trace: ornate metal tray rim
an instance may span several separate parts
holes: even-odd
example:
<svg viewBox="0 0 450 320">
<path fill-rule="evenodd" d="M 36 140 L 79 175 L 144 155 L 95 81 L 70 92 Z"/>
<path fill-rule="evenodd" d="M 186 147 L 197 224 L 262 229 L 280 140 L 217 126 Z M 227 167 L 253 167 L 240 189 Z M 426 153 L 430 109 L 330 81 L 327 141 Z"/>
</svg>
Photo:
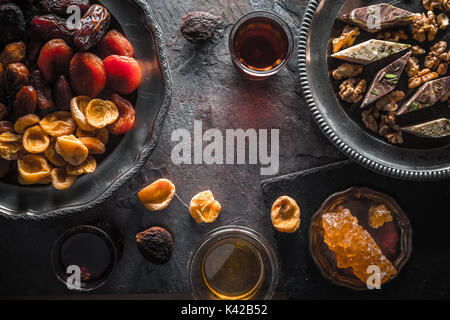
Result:
<svg viewBox="0 0 450 320">
<path fill-rule="evenodd" d="M 319 5 L 322 0 L 310 0 L 304 14 L 301 25 L 300 34 L 298 40 L 298 54 L 297 58 L 298 62 L 299 70 L 300 83 L 306 102 L 310 109 L 313 117 L 320 128 L 327 137 L 332 142 L 348 157 L 371 170 L 391 177 L 409 180 L 434 180 L 450 178 L 450 169 L 426 170 L 411 170 L 399 169 L 387 166 L 379 162 L 373 160 L 363 155 L 343 141 L 339 135 L 332 129 L 316 104 L 310 86 L 307 73 L 307 50 L 309 34 L 312 21 L 316 11 Z"/>
<path fill-rule="evenodd" d="M 29 209 L 18 214 L 16 211 L 0 206 L 0 216 L 12 220 L 43 220 L 64 215 L 71 215 L 94 208 L 108 199 L 119 188 L 136 174 L 142 167 L 157 145 L 164 121 L 168 113 L 172 98 L 172 80 L 168 60 L 166 56 L 166 50 L 162 30 L 157 22 L 153 12 L 148 3 L 144 0 L 129 0 L 142 11 L 146 23 L 146 27 L 154 36 L 157 56 L 162 72 L 162 80 L 163 92 L 161 105 L 157 116 L 154 122 L 153 130 L 146 143 L 141 149 L 136 158 L 135 162 L 130 165 L 129 169 L 124 172 L 115 179 L 96 200 L 81 203 L 76 205 L 64 206 L 44 212 L 35 213 Z"/>
</svg>

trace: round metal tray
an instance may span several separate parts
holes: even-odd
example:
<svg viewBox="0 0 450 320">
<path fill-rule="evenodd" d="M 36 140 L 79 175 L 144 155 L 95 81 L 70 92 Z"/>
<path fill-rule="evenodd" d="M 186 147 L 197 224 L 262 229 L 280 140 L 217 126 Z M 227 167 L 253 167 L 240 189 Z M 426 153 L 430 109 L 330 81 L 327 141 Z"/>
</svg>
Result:
<svg viewBox="0 0 450 320">
<path fill-rule="evenodd" d="M 328 63 L 327 59 L 329 36 L 332 32 L 336 17 L 344 5 L 354 8 L 367 5 L 367 1 L 351 0 L 311 0 L 308 5 L 303 19 L 298 46 L 298 59 L 302 89 L 308 106 L 310 107 L 314 118 L 327 137 L 343 152 L 349 157 L 370 169 L 389 176 L 410 180 L 432 180 L 450 178 L 450 149 L 449 145 L 428 149 L 418 148 L 414 149 L 391 145 L 366 131 L 344 111 L 333 91 L 329 78 Z M 414 4 L 406 0 L 401 3 L 400 7 L 407 9 Z M 417 8 L 413 7 L 411 11 L 416 12 Z M 372 1 L 377 3 L 382 1 Z"/>
<path fill-rule="evenodd" d="M 135 56 L 141 66 L 143 73 L 142 81 L 137 91 L 135 108 L 137 117 L 134 128 L 122 137 L 114 149 L 99 165 L 94 173 L 80 177 L 70 189 L 63 191 L 56 190 L 51 186 L 37 186 L 29 187 L 0 181 L 0 215 L 11 218 L 35 219 L 46 218 L 69 213 L 77 213 L 92 208 L 106 200 L 116 190 L 138 172 L 155 147 L 165 118 L 168 112 L 172 95 L 172 86 L 169 66 L 166 56 L 162 32 L 147 2 L 143 0 L 129 0 L 125 1 L 109 0 L 98 1 L 107 8 L 114 17 L 132 44 L 135 50 Z"/>
</svg>

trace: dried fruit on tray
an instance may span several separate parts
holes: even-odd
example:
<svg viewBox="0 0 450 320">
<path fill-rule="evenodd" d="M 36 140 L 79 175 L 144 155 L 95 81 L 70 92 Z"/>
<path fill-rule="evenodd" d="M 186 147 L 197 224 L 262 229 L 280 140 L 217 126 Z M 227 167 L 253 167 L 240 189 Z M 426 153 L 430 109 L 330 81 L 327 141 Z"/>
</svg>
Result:
<svg viewBox="0 0 450 320">
<path fill-rule="evenodd" d="M 75 121 L 79 127 L 78 129 L 85 130 L 83 131 L 91 132 L 95 130 L 95 128 L 88 123 L 85 116 L 86 108 L 89 103 L 91 100 L 91 98 L 87 96 L 79 96 L 71 99 L 70 104 L 70 108 L 72 116 Z"/>
<path fill-rule="evenodd" d="M 69 62 L 71 61 L 73 54 L 73 50 L 64 40 L 60 39 L 52 39 L 45 44 L 41 50 L 38 60 L 38 65 L 41 72 L 43 76 L 48 83 L 52 83 L 56 81 L 58 75 L 67 74 L 69 69 Z"/>
<path fill-rule="evenodd" d="M 273 203 L 271 211 L 271 220 L 273 225 L 277 230 L 281 232 L 292 233 L 298 230 L 300 223 L 300 209 L 298 205 L 295 200 L 290 197 L 286 196 L 281 196 Z"/>
<path fill-rule="evenodd" d="M 210 190 L 199 193 L 193 197 L 190 203 L 190 213 L 193 219 L 198 223 L 211 223 L 215 221 L 218 217 L 221 209 L 221 205 L 218 201 L 214 199 L 212 192 Z"/>
<path fill-rule="evenodd" d="M 81 19 L 80 22 L 80 27 L 75 31 L 74 36 L 74 43 L 80 51 L 86 51 L 93 47 L 101 41 L 107 30 L 111 21 L 111 17 L 107 9 L 100 5 L 96 4 L 91 6 Z"/>
<path fill-rule="evenodd" d="M 349 210 L 341 207 L 335 210 L 327 213 L 322 216 L 322 225 L 324 232 L 324 241 L 332 251 L 336 254 L 338 268 L 352 268 L 354 275 L 366 284 L 368 276 L 372 275 L 367 273 L 368 267 L 374 265 L 379 267 L 381 272 L 381 282 L 384 283 L 393 275 L 398 273 L 392 264 L 385 256 L 378 245 L 368 232 L 359 225 L 357 218 L 353 216 Z"/>
<path fill-rule="evenodd" d="M 4 4 L 0 4 L 0 44 L 5 44 L 20 40 L 23 36 L 25 32 L 26 28 L 25 21 L 23 14 L 19 7 L 13 3 L 8 3 Z"/>
<path fill-rule="evenodd" d="M 89 153 L 87 148 L 76 138 L 72 135 L 67 135 L 69 136 L 64 136 L 58 137 L 56 142 L 55 149 L 64 159 L 66 161 L 75 166 L 82 164 L 87 158 Z"/>
<path fill-rule="evenodd" d="M 115 92 L 120 93 L 118 94 L 128 95 L 135 91 L 139 85 L 141 81 L 141 70 L 138 62 L 133 58 L 123 56 L 113 55 L 106 58 L 103 62 L 107 77 L 107 83 L 109 88 Z"/>
<path fill-rule="evenodd" d="M 79 176 L 84 174 L 88 174 L 94 172 L 97 166 L 97 163 L 95 157 L 89 155 L 84 162 L 79 165 L 75 166 L 71 164 L 67 165 L 66 170 L 69 175 Z"/>
<path fill-rule="evenodd" d="M 64 167 L 58 167 L 60 168 L 56 168 L 52 169 L 51 174 L 51 179 L 53 187 L 58 190 L 65 190 L 69 188 L 76 182 L 77 178 L 77 176 L 69 175 Z"/>
<path fill-rule="evenodd" d="M 110 101 L 114 103 L 117 107 L 119 111 L 119 116 L 116 122 L 108 126 L 108 130 L 111 134 L 116 135 L 121 135 L 131 130 L 134 125 L 135 121 L 135 115 L 136 113 L 130 101 L 122 97 L 117 94 L 113 93 L 109 98 Z"/>
<path fill-rule="evenodd" d="M 46 116 L 40 121 L 40 125 L 45 132 L 49 135 L 54 137 L 58 137 L 68 135 L 70 135 L 75 132 L 76 128 L 76 124 L 72 117 L 70 112 L 64 111 L 57 111 Z"/>
<path fill-rule="evenodd" d="M 134 57 L 134 50 L 131 44 L 128 40 L 123 34 L 116 30 L 110 30 L 102 39 L 98 45 L 97 50 L 98 56 L 102 59 L 104 59 L 111 55 L 117 55 L 121 56 Z"/>
<path fill-rule="evenodd" d="M 61 39 L 68 43 L 73 43 L 73 32 L 67 28 L 67 23 L 66 19 L 60 17 L 54 14 L 48 14 L 50 15 L 37 16 L 33 17 L 30 23 L 31 29 L 43 39 L 47 40 L 56 39 L 54 38 Z"/>
<path fill-rule="evenodd" d="M 393 221 L 393 218 L 391 213 L 387 207 L 385 205 L 381 204 L 381 205 L 371 207 L 369 210 L 369 224 L 371 227 L 376 229 L 381 227 L 385 224 L 384 223 Z"/>
<path fill-rule="evenodd" d="M 118 109 L 115 104 L 110 101 L 103 100 L 99 99 L 94 99 L 89 102 L 86 108 L 85 112 L 85 116 L 88 124 L 97 129 L 105 127 L 115 122 L 119 118 L 119 113 Z"/>
<path fill-rule="evenodd" d="M 42 129 L 39 125 L 27 128 L 23 136 L 23 141 L 22 139 L 24 149 L 28 152 L 37 154 L 42 153 L 47 149 L 50 143 L 50 140 L 48 136 Z"/>
<path fill-rule="evenodd" d="M 381 3 L 355 9 L 349 13 L 343 15 L 341 18 L 344 22 L 355 25 L 368 32 L 377 32 L 380 30 L 394 27 L 407 25 L 411 23 L 415 16 L 414 13 L 408 11 L 385 3 Z"/>
<path fill-rule="evenodd" d="M 149 185 L 141 190 L 138 194 L 138 198 L 145 208 L 151 211 L 157 211 L 165 209 L 171 202 L 175 194 L 176 189 L 174 184 L 170 180 L 166 179 L 158 179 L 158 180 Z"/>
<path fill-rule="evenodd" d="M 374 39 L 369 40 L 351 47 L 333 54 L 332 57 L 355 63 L 366 65 L 382 59 L 410 48 L 412 45 Z"/>
<path fill-rule="evenodd" d="M 440 138 L 450 136 L 450 119 L 442 118 L 418 124 L 415 125 L 402 127 L 401 130 L 410 134 L 426 138 Z"/>
<path fill-rule="evenodd" d="M 35 89 L 37 93 L 37 104 L 40 110 L 44 110 L 48 109 L 53 108 L 55 104 L 54 104 L 52 91 L 50 87 L 39 70 L 34 70 L 31 75 L 31 84 Z"/>
<path fill-rule="evenodd" d="M 22 42 L 15 42 L 13 43 L 8 43 L 3 50 L 0 55 L 0 63 L 1 63 L 5 66 L 7 66 L 12 63 L 22 62 L 25 58 L 26 54 L 26 47 L 24 43 Z"/>
<path fill-rule="evenodd" d="M 90 6 L 90 0 L 39 0 L 40 6 L 44 12 L 49 13 L 54 13 L 60 15 L 68 15 L 67 10 L 69 6 L 77 6 L 80 10 L 83 15 L 86 12 Z"/>
<path fill-rule="evenodd" d="M 93 98 L 97 97 L 105 87 L 107 80 L 104 65 L 101 59 L 94 54 L 90 53 L 76 53 L 70 62 L 70 81 L 72 89 L 77 95 L 86 96 Z"/>
<path fill-rule="evenodd" d="M 19 158 L 17 163 L 20 176 L 24 179 L 25 182 L 32 183 L 37 183 L 46 177 L 50 176 L 51 170 L 50 166 L 45 158 L 39 155 L 33 154 L 29 154 Z"/>
<path fill-rule="evenodd" d="M 50 143 L 48 148 L 45 150 L 44 154 L 48 161 L 53 165 L 59 167 L 63 167 L 67 165 L 67 163 L 62 156 L 57 153 L 55 148 L 56 140 L 57 139 L 53 139 Z"/>
</svg>

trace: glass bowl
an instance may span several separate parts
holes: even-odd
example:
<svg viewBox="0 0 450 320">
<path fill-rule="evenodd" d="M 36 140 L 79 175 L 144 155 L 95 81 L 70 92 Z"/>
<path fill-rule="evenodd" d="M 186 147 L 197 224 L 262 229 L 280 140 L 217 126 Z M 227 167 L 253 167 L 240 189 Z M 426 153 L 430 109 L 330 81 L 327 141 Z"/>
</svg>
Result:
<svg viewBox="0 0 450 320">
<path fill-rule="evenodd" d="M 334 284 L 351 288 L 357 290 L 368 290 L 368 286 L 355 276 L 351 268 L 342 269 L 337 267 L 336 262 L 336 256 L 334 252 L 330 250 L 324 240 L 324 232 L 322 226 L 322 215 L 332 210 L 341 205 L 345 208 L 349 209 L 358 220 L 359 225 L 369 232 L 373 239 L 377 242 L 383 253 L 391 262 L 397 271 L 397 273 L 389 278 L 382 286 L 389 282 L 397 276 L 411 255 L 412 247 L 412 229 L 408 218 L 404 212 L 393 198 L 387 195 L 365 187 L 353 187 L 341 192 L 336 193 L 327 198 L 312 218 L 309 230 L 309 240 L 310 252 L 313 259 L 324 277 L 328 279 Z M 369 226 L 369 208 L 379 204 L 384 204 L 392 214 L 393 220 L 376 229 Z"/>
<path fill-rule="evenodd" d="M 263 237 L 249 228 L 238 226 L 226 226 L 214 230 L 206 234 L 191 251 L 187 267 L 187 278 L 193 297 L 198 300 L 269 300 L 273 295 L 278 283 L 278 264 L 274 251 Z M 232 291 L 237 287 L 246 289 L 242 292 Z"/>
</svg>

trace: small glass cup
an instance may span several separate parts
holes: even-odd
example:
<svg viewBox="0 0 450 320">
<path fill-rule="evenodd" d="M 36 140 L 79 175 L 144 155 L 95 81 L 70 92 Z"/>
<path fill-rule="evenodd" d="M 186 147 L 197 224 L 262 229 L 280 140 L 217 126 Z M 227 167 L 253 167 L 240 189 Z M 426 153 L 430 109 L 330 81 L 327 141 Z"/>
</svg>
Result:
<svg viewBox="0 0 450 320">
<path fill-rule="evenodd" d="M 115 266 L 123 251 L 123 238 L 121 233 L 107 222 L 97 222 L 99 223 L 80 225 L 72 228 L 66 231 L 58 238 L 53 247 L 51 258 L 52 267 L 57 278 L 68 287 L 68 289 L 79 291 L 90 291 L 98 288 L 104 284 L 109 278 Z M 79 273 L 79 277 L 75 274 Z"/>
<path fill-rule="evenodd" d="M 286 22 L 279 16 L 271 12 L 265 11 L 255 11 L 241 17 L 234 25 L 230 32 L 229 41 L 229 46 L 232 62 L 241 73 L 247 78 L 251 80 L 263 80 L 268 78 L 280 71 L 287 63 L 292 55 L 294 42 L 292 32 Z"/>
<path fill-rule="evenodd" d="M 226 226 L 214 230 L 206 234 L 192 250 L 188 261 L 187 270 L 188 281 L 193 297 L 198 300 L 269 300 L 273 295 L 278 282 L 278 266 L 276 257 L 273 250 L 263 237 L 249 228 L 238 226 Z"/>
</svg>

